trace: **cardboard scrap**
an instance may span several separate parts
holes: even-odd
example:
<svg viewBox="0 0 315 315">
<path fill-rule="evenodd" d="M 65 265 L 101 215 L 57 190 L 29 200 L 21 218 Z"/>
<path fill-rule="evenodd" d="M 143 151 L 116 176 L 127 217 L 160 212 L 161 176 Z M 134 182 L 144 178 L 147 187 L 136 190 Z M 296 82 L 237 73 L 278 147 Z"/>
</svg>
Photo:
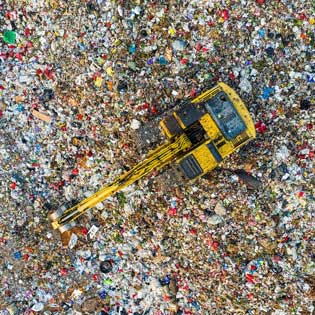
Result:
<svg viewBox="0 0 315 315">
<path fill-rule="evenodd" d="M 32 112 L 33 116 L 42 120 L 49 123 L 51 121 L 51 117 L 45 114 L 41 113 L 36 110 L 33 110 Z"/>
</svg>

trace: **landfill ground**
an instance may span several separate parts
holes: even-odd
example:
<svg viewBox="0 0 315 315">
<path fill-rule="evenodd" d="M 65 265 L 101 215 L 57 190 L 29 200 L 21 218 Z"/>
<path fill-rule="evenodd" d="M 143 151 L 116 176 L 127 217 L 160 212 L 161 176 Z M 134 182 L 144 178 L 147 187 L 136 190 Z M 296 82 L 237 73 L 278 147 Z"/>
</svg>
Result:
<svg viewBox="0 0 315 315">
<path fill-rule="evenodd" d="M 142 1 L 78 0 L 5 0 L 0 2 L 0 307 L 0 315 L 17 314 L 206 315 L 252 314 L 257 315 L 315 315 L 315 238 L 314 173 L 315 35 L 315 0 L 199 0 Z M 52 228 L 47 214 L 71 199 L 80 201 L 144 158 L 146 152 L 163 140 L 151 134 L 161 116 L 182 100 L 193 97 L 219 81 L 227 83 L 238 93 L 247 105 L 255 124 L 257 137 L 225 160 L 218 169 L 190 184 L 175 179 L 171 168 L 156 172 L 106 200 L 82 216 L 68 246 Z M 143 130 L 147 130 L 153 143 L 145 143 Z"/>
</svg>

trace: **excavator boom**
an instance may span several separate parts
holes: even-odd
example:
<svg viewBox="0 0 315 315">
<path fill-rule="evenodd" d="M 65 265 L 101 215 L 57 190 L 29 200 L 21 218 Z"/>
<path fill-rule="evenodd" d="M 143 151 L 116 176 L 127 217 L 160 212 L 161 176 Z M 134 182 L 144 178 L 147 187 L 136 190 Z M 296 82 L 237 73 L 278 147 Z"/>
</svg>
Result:
<svg viewBox="0 0 315 315">
<path fill-rule="evenodd" d="M 74 221 L 80 216 L 88 210 L 104 200 L 113 194 L 132 184 L 154 170 L 159 170 L 166 165 L 175 159 L 180 157 L 191 147 L 191 142 L 185 134 L 182 134 L 171 142 L 162 145 L 149 153 L 147 157 L 136 165 L 130 170 L 120 176 L 111 183 L 90 196 L 86 198 L 76 205 L 64 211 L 60 208 L 49 216 L 52 221 L 52 225 L 54 229 L 58 229 L 63 232 L 74 226 Z"/>
</svg>

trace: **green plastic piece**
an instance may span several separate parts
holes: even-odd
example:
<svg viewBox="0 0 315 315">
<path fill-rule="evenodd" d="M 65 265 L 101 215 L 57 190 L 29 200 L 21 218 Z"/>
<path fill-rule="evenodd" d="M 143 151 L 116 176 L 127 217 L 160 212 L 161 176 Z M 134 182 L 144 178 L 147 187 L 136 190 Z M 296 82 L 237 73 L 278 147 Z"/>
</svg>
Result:
<svg viewBox="0 0 315 315">
<path fill-rule="evenodd" d="M 4 31 L 3 35 L 3 39 L 5 43 L 10 44 L 15 44 L 16 42 L 16 32 L 7 30 L 5 31 Z"/>
<path fill-rule="evenodd" d="M 107 285 L 109 285 L 113 283 L 113 281 L 109 278 L 106 279 L 102 282 Z"/>
</svg>

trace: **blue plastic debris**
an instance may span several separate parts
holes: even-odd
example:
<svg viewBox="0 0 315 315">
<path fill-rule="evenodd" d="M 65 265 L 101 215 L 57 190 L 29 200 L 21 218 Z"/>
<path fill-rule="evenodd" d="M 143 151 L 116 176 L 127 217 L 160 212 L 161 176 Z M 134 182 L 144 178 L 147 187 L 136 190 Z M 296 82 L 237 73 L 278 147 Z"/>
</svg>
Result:
<svg viewBox="0 0 315 315">
<path fill-rule="evenodd" d="M 199 305 L 196 301 L 193 301 L 191 304 L 195 309 L 200 310 L 201 309 Z"/>
<path fill-rule="evenodd" d="M 133 43 L 132 43 L 129 48 L 129 53 L 134 54 L 136 51 L 136 45 Z"/>
<path fill-rule="evenodd" d="M 18 260 L 22 258 L 22 255 L 20 251 L 18 251 L 13 254 L 14 258 Z"/>
<path fill-rule="evenodd" d="M 168 275 L 163 278 L 159 280 L 162 286 L 165 286 L 169 284 L 171 279 L 169 275 Z"/>
<path fill-rule="evenodd" d="M 101 299 L 105 299 L 107 296 L 108 295 L 106 291 L 104 290 L 103 290 L 98 293 Z"/>
<path fill-rule="evenodd" d="M 25 109 L 24 105 L 23 104 L 19 104 L 17 107 L 17 111 L 19 112 L 23 112 Z"/>
<path fill-rule="evenodd" d="M 307 82 L 310 83 L 314 83 L 315 81 L 315 73 L 313 74 L 307 74 Z"/>
<path fill-rule="evenodd" d="M 275 88 L 274 87 L 270 88 L 272 87 L 265 87 L 263 91 L 263 93 L 262 98 L 266 100 L 267 99 L 269 98 L 271 94 L 275 92 Z"/>
<path fill-rule="evenodd" d="M 41 145 L 40 144 L 36 144 L 35 149 L 35 153 L 38 154 L 39 154 L 41 149 Z"/>
<path fill-rule="evenodd" d="M 155 58 L 150 58 L 147 62 L 148 65 L 152 65 L 155 61 Z"/>
<path fill-rule="evenodd" d="M 159 64 L 162 65 L 166 65 L 167 63 L 167 61 L 164 56 L 160 56 L 159 59 Z"/>
<path fill-rule="evenodd" d="M 264 29 L 260 29 L 258 32 L 258 33 L 261 38 L 265 37 L 265 30 Z"/>
</svg>

